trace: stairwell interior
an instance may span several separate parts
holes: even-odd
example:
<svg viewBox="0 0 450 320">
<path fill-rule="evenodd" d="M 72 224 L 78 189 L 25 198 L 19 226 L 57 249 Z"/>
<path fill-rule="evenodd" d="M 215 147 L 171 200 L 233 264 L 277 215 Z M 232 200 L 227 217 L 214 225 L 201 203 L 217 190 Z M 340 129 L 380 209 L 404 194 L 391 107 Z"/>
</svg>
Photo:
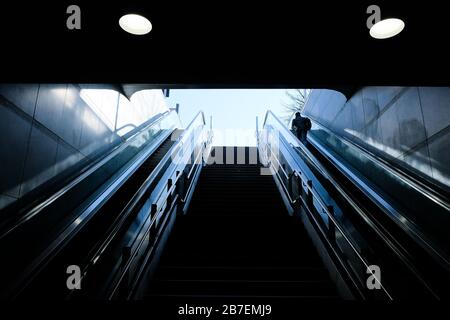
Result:
<svg viewBox="0 0 450 320">
<path fill-rule="evenodd" d="M 216 156 L 216 163 L 205 166 L 202 170 L 188 212 L 184 215 L 178 216 L 153 276 L 147 287 L 145 298 L 152 301 L 167 301 L 185 303 L 196 301 L 210 301 L 226 298 L 244 299 L 257 299 L 260 303 L 266 299 L 339 299 L 337 291 L 305 230 L 299 217 L 289 215 L 272 175 L 261 174 L 262 164 L 258 161 L 251 163 L 251 154 L 257 154 L 257 148 L 245 147 L 245 163 L 237 164 L 237 147 L 215 147 L 214 153 L 223 153 Z"/>
</svg>

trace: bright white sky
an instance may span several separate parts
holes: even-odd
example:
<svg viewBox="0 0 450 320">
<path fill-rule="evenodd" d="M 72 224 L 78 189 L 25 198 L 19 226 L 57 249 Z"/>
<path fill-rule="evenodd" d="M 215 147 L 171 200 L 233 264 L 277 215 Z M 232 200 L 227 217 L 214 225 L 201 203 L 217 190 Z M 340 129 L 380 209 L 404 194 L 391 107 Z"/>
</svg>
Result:
<svg viewBox="0 0 450 320">
<path fill-rule="evenodd" d="M 270 109 L 279 117 L 286 114 L 282 103 L 289 101 L 286 95 L 286 90 L 282 89 L 170 89 L 170 96 L 166 101 L 170 107 L 175 107 L 176 103 L 180 104 L 179 113 L 183 126 L 187 126 L 194 116 L 199 110 L 203 110 L 208 124 L 211 116 L 213 120 L 214 138 L 213 145 L 235 146 L 252 146 L 256 145 L 255 133 L 256 121 L 256 116 L 259 116 L 259 127 L 261 128 L 264 118 L 266 110 Z"/>
</svg>

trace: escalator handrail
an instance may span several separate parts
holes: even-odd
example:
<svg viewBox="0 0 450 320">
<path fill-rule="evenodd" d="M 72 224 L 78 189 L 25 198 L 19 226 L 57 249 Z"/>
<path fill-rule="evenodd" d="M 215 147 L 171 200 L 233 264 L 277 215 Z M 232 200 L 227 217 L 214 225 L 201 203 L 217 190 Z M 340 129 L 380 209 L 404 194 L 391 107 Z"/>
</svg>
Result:
<svg viewBox="0 0 450 320">
<path fill-rule="evenodd" d="M 285 125 L 274 115 L 272 111 L 268 110 L 265 119 L 263 127 L 265 127 L 268 116 L 270 115 L 277 121 L 279 125 L 288 136 L 294 139 L 296 146 L 286 141 L 286 143 L 290 144 L 292 148 L 286 148 L 287 152 L 289 152 L 294 159 L 296 158 L 292 155 L 292 151 L 299 154 L 303 153 L 308 160 L 321 175 L 337 188 L 337 190 L 352 207 L 362 218 L 367 224 L 392 250 L 415 275 L 420 282 L 435 296 L 436 296 L 434 292 L 420 275 L 420 274 L 412 262 L 402 252 L 401 245 L 392 242 L 386 234 L 377 226 L 370 219 L 364 212 L 338 184 L 328 173 L 326 169 L 321 165 L 304 145 L 298 141 L 291 131 L 287 129 Z M 325 213 L 329 216 L 331 213 L 325 210 Z"/>
<path fill-rule="evenodd" d="M 149 188 L 160 174 L 163 169 L 167 163 L 171 160 L 176 151 L 177 153 L 183 145 L 183 136 L 186 140 L 188 138 L 193 128 L 192 125 L 198 117 L 200 113 L 203 114 L 203 112 L 199 112 L 187 128 L 185 132 L 180 136 L 178 141 L 174 144 L 164 156 L 148 177 L 142 184 L 123 210 L 120 216 L 128 216 L 130 212 L 132 212 L 149 189 Z M 119 229 L 120 225 L 115 227 L 113 231 L 106 237 L 104 243 L 108 243 L 114 238 L 115 238 Z M 154 189 L 151 195 L 157 194 L 157 201 L 164 190 L 160 187 L 159 189 Z M 99 257 L 98 255 L 95 255 L 92 261 L 97 261 Z M 99 250 L 99 253 L 103 252 L 103 250 Z"/>
<path fill-rule="evenodd" d="M 418 227 L 396 209 L 389 204 L 381 197 L 365 182 L 359 177 L 345 167 L 346 166 L 336 159 L 327 152 L 324 156 L 328 159 L 354 184 L 383 211 L 406 233 L 431 256 L 435 258 L 442 266 L 448 270 L 450 268 L 448 260 L 444 253 L 443 253 L 435 247 L 423 232 L 418 229 Z M 317 146 L 318 143 L 314 137 L 309 137 L 309 142 L 317 148 L 322 149 L 322 147 Z M 318 151 L 323 153 L 323 150 Z"/>
<path fill-rule="evenodd" d="M 329 180 L 331 178 L 327 172 L 326 171 L 314 157 L 297 138 L 290 130 L 286 128 L 285 124 L 270 110 L 269 109 L 266 113 L 265 119 L 263 125 L 263 129 L 266 125 L 266 123 L 269 115 L 273 117 L 278 123 L 285 133 L 283 136 L 287 136 L 296 143 L 295 144 L 289 143 L 291 144 L 293 148 L 300 148 L 307 154 L 309 162 L 310 161 L 314 164 L 315 168 L 325 177 Z"/>
<path fill-rule="evenodd" d="M 298 148 L 302 149 L 302 152 L 308 155 L 308 159 L 312 161 L 316 167 L 321 168 L 319 171 L 325 176 L 329 177 L 329 176 L 325 169 L 322 169 L 322 167 L 315 159 L 306 147 L 302 143 L 298 142 L 295 146 L 293 145 L 294 148 Z M 269 113 L 273 117 L 290 137 L 296 141 L 298 141 L 297 137 L 289 130 L 285 126 L 273 113 L 270 109 L 266 114 L 265 120 L 263 125 L 264 127 Z M 383 165 L 383 167 L 390 172 L 392 172 L 392 170 L 389 166 Z M 336 135 L 331 132 L 319 124 L 317 124 L 328 132 L 334 135 Z M 370 194 L 374 192 L 373 190 L 363 190 Z M 422 192 L 418 190 L 422 195 L 427 196 L 426 192 Z M 376 156 L 374 156 L 374 160 L 378 163 Z M 427 242 L 427 247 L 432 247 Z M 446 209 L 446 204 L 442 206 Z M 312 121 L 316 124 L 318 122 Z M 340 136 L 336 138 L 341 139 Z M 442 259 L 446 260 L 443 256 Z M 406 181 L 402 180 L 403 181 L 406 183 Z M 352 145 L 354 144 L 350 142 Z M 360 151 L 364 152 L 363 150 Z M 437 255 L 441 256 L 440 254 Z"/>
<path fill-rule="evenodd" d="M 80 221 L 77 223 L 73 223 L 66 228 L 27 268 L 22 274 L 20 279 L 15 287 L 17 288 L 13 294 L 17 297 L 26 286 L 39 272 L 68 242 L 87 222 L 88 218 L 92 216 L 105 203 L 105 199 L 109 199 L 117 188 L 118 185 L 127 180 L 134 171 L 133 168 L 139 167 L 145 160 L 148 156 L 143 156 L 134 162 L 132 166 L 128 169 L 110 186 L 91 204 L 82 212 L 76 220 Z M 177 142 L 169 151 L 158 164 L 144 183 L 147 190 L 150 184 L 155 178 L 178 147 Z M 143 195 L 145 190 L 141 187 L 127 204 L 125 209 L 121 212 L 119 216 L 125 212 L 129 214 L 128 210 L 132 210 L 137 203 L 136 198 Z M 188 132 L 192 131 L 191 125 L 199 117 L 198 113 L 190 125 L 178 139 L 179 142 L 188 137 Z M 111 228 L 109 235 L 102 243 L 101 252 L 111 242 Z M 112 227 L 113 237 L 117 234 L 118 229 Z M 121 223 L 126 220 L 116 219 L 114 223 Z M 88 264 L 92 264 L 92 259 Z"/>
<path fill-rule="evenodd" d="M 394 238 L 390 234 L 383 226 L 379 226 L 371 220 L 369 216 L 364 211 L 340 185 L 338 182 L 327 173 L 325 177 L 336 189 L 339 193 L 363 220 L 375 233 L 406 266 L 414 275 L 423 286 L 436 298 L 438 298 L 438 296 L 423 277 L 420 272 L 416 267 L 413 261 L 414 259 L 408 251 Z M 300 155 L 302 152 L 296 148 L 292 147 L 293 150 Z"/>
<path fill-rule="evenodd" d="M 190 178 L 195 169 L 195 164 L 197 164 L 199 163 L 201 158 L 202 158 L 203 149 L 200 149 L 199 152 L 194 161 L 194 165 L 191 168 L 186 176 L 187 179 L 191 179 Z M 188 197 L 188 196 L 191 192 L 192 188 L 194 188 L 194 184 L 192 183 L 191 183 L 188 188 L 186 192 L 186 196 L 185 197 L 181 197 L 180 200 L 183 203 L 185 203 Z M 211 140 L 209 138 L 206 142 L 206 145 L 210 144 Z"/>
<path fill-rule="evenodd" d="M 376 194 L 366 183 L 357 182 L 358 186 L 375 201 L 382 210 L 386 210 L 392 213 L 389 217 L 395 217 L 394 221 L 418 243 L 422 247 L 432 256 L 436 258 L 448 271 L 450 267 L 448 257 L 446 257 L 444 253 L 436 249 L 422 232 L 411 222 L 406 217 L 391 206 L 380 200 L 378 196 L 373 197 L 371 196 Z M 450 208 L 450 203 L 446 202 L 446 200 L 441 198 L 437 199 L 434 195 L 428 194 L 426 186 L 422 188 L 421 184 L 416 185 L 416 180 L 408 175 L 405 176 L 402 170 L 390 167 L 388 163 L 379 157 L 348 140 L 347 138 L 338 136 L 334 133 L 320 124 L 313 120 L 312 120 L 320 129 L 325 131 L 343 143 L 351 146 L 357 148 L 358 152 L 363 154 L 404 183 L 410 186 L 415 190 L 449 212 Z M 341 170 L 348 172 L 344 165 L 335 161 L 331 161 Z M 404 220 L 409 221 L 408 225 L 405 225 Z M 314 143 L 316 139 L 312 138 Z M 311 137 L 307 138 L 311 141 Z"/>
<path fill-rule="evenodd" d="M 180 148 L 183 148 L 185 142 L 190 136 L 195 127 L 193 125 L 199 116 L 201 116 L 203 121 L 203 125 L 206 125 L 206 123 L 203 111 L 199 111 L 183 133 L 179 140 L 169 151 L 163 158 L 148 178 L 135 194 L 132 199 L 124 210 L 134 210 L 134 208 L 139 201 L 146 192 L 159 173 L 169 160 L 170 162 L 175 152 L 179 152 Z M 149 229 L 162 214 L 157 206 L 165 190 L 169 193 L 175 189 L 176 181 L 173 181 L 169 191 L 166 190 L 166 184 L 160 181 L 151 194 L 149 198 L 153 198 L 153 202 L 157 211 L 156 215 L 150 216 L 146 219 L 150 219 L 150 223 L 148 227 L 140 231 L 138 235 L 136 235 L 135 239 L 140 239 L 136 247 L 131 253 L 127 261 L 123 265 L 119 279 L 113 286 L 112 291 L 110 294 L 110 299 L 117 289 L 120 282 L 132 264 L 133 260 L 143 244 L 145 237 L 141 234 L 146 234 Z M 206 142 L 211 141 L 211 131 L 206 140 Z M 172 170 L 171 176 L 176 169 L 181 169 L 175 166 Z M 110 235 L 111 239 L 116 237 L 117 233 Z M 95 256 L 91 261 L 97 261 L 99 257 Z M 202 149 L 198 151 L 201 156 L 202 153 Z M 193 151 L 195 151 L 195 146 L 193 146 Z M 204 141 L 199 142 L 203 143 Z"/>
<path fill-rule="evenodd" d="M 331 220 L 334 225 L 338 227 L 339 232 L 343 235 L 345 241 L 349 244 L 351 249 L 355 252 L 357 256 L 366 268 L 368 267 L 368 263 L 365 260 L 359 253 L 355 247 L 352 242 L 346 235 L 335 220 L 330 214 L 328 208 L 319 197 L 316 196 L 316 193 L 310 185 L 306 184 L 307 189 L 311 193 L 314 198 L 319 199 L 319 204 L 323 210 Z M 325 241 L 327 241 L 329 246 L 338 260 L 343 270 L 346 274 L 348 278 L 352 283 L 359 297 L 364 299 L 365 295 L 359 287 L 358 282 L 355 278 L 356 278 L 352 273 L 351 269 L 345 265 L 344 259 L 339 255 L 334 247 L 325 236 L 326 232 L 321 228 L 319 227 L 320 232 L 323 234 Z M 284 183 L 280 182 L 280 184 L 291 205 L 295 206 L 300 200 L 305 208 L 310 211 L 311 209 L 307 208 L 305 200 L 300 196 L 293 200 L 287 188 Z M 285 177 L 289 178 L 289 176 L 277 158 L 275 157 L 278 163 L 277 168 L 281 169 L 282 172 Z M 375 277 L 375 279 L 379 282 L 381 287 L 385 293 L 389 300 L 393 300 L 389 293 Z M 301 177 L 297 170 L 292 171 L 292 175 L 299 177 Z M 275 173 L 280 181 L 283 181 L 280 176 L 278 170 L 274 170 Z M 314 219 L 315 224 L 319 226 L 317 219 L 310 213 L 311 218 Z M 273 154 L 272 149 L 270 154 Z"/>
<path fill-rule="evenodd" d="M 16 221 L 13 225 L 7 226 L 2 231 L 0 235 L 0 240 L 22 225 L 36 216 L 68 192 L 74 188 L 86 179 L 93 173 L 117 155 L 132 142 L 133 138 L 160 121 L 174 111 L 167 111 L 160 114 L 143 128 L 127 138 L 125 142 L 119 145 L 114 148 L 99 160 L 87 166 L 83 172 L 70 182 L 52 195 L 29 210 Z"/>
<path fill-rule="evenodd" d="M 13 297 L 17 297 L 27 286 L 32 280 L 48 263 L 57 253 L 61 251 L 72 237 L 80 231 L 97 211 L 114 193 L 141 164 L 149 157 L 153 144 L 144 148 L 137 159 L 130 160 L 134 162 L 111 183 L 105 187 L 101 194 L 85 208 L 80 213 L 77 217 L 57 235 L 46 248 L 35 257 L 31 263 L 27 265 L 11 289 L 9 289 Z M 165 133 L 160 137 L 164 140 L 174 131 L 170 129 L 170 132 Z M 158 118 L 161 120 L 163 116 Z M 163 113 L 166 115 L 169 113 Z"/>
<path fill-rule="evenodd" d="M 181 148 L 185 145 L 186 141 L 190 135 L 191 133 L 195 128 L 193 125 L 196 120 L 199 116 L 201 116 L 203 121 L 203 125 L 206 125 L 205 119 L 203 111 L 199 111 L 197 114 L 185 130 L 179 139 L 179 140 L 176 145 L 172 147 L 169 151 L 163 158 L 157 166 L 154 171 L 154 172 L 158 172 L 162 170 L 161 169 L 166 163 L 172 159 L 175 153 L 175 152 L 179 152 Z M 155 189 L 157 197 L 156 196 L 156 200 L 157 202 L 163 193 L 164 189 L 165 188 L 161 188 L 158 190 Z M 152 172 L 151 176 L 154 173 Z M 156 177 L 156 173 L 155 173 L 155 177 Z"/>
<path fill-rule="evenodd" d="M 400 243 L 398 241 L 384 226 L 376 224 L 364 211 L 357 203 L 352 200 L 348 193 L 343 190 L 338 184 L 336 180 L 327 178 L 336 188 L 339 193 L 350 205 L 370 228 L 390 249 L 402 262 L 422 285 L 434 298 L 439 299 L 439 296 L 424 277 L 417 267 L 415 261 L 414 256 Z M 449 267 L 444 257 L 439 254 L 429 243 L 425 242 L 423 248 L 434 257 L 438 258 L 438 263 L 448 270 Z M 302 152 L 296 148 L 293 148 L 300 156 Z M 368 198 L 373 201 L 371 197 Z M 367 190 L 363 190 L 365 193 Z"/>
<path fill-rule="evenodd" d="M 332 131 L 326 128 L 315 120 L 311 119 L 312 122 L 321 129 L 332 135 L 341 142 L 356 149 L 385 170 L 387 171 L 403 182 L 411 187 L 422 195 L 428 198 L 435 203 L 450 212 L 450 199 L 446 196 L 422 182 L 416 177 L 406 172 L 397 166 L 393 166 L 389 161 L 362 147 L 345 137 L 339 136 Z"/>
<path fill-rule="evenodd" d="M 368 268 L 369 264 L 361 255 L 356 248 L 353 242 L 348 236 L 331 213 L 328 206 L 324 202 L 322 198 L 318 195 L 315 189 L 312 185 L 306 184 L 307 189 L 311 194 L 317 201 L 323 211 L 328 217 L 329 219 L 342 235 L 344 240 L 346 241 L 356 256 L 365 267 Z M 295 205 L 301 198 L 292 199 L 289 193 L 287 187 L 281 182 L 280 183 L 282 186 L 285 193 L 290 201 L 291 205 Z M 279 161 L 274 152 L 270 149 L 271 154 L 272 154 L 279 164 L 277 168 L 281 169 L 285 177 L 290 177 L 289 176 Z M 389 300 L 392 300 L 392 297 L 387 290 L 375 276 L 375 279 L 380 285 Z M 358 282 L 352 279 L 351 273 L 347 267 L 344 265 L 342 266 L 355 285 Z M 298 176 L 302 176 L 302 173 L 293 168 L 292 174 Z M 285 148 L 290 154 L 290 147 L 292 146 L 288 144 Z M 359 288 L 356 289 L 364 298 L 364 296 Z M 277 176 L 280 178 L 278 170 L 274 170 Z M 283 181 L 281 178 L 280 181 Z"/>
</svg>

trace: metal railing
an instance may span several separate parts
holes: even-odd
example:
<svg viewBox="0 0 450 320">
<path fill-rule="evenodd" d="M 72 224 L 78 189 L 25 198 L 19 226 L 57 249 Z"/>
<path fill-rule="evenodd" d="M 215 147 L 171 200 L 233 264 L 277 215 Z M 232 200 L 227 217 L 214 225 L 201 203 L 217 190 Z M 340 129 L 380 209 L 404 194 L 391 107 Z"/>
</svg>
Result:
<svg viewBox="0 0 450 320">
<path fill-rule="evenodd" d="M 358 176 L 345 167 L 331 152 L 324 147 L 314 135 L 309 134 L 308 140 L 313 142 L 315 147 L 327 158 L 332 160 L 345 175 L 369 195 L 394 223 L 402 229 L 432 257 L 445 268 L 450 271 L 449 259 L 442 250 L 438 250 L 436 244 L 432 244 L 423 231 L 401 212 L 389 203 L 372 188 L 365 180 L 365 178 Z M 424 198 L 429 200 L 431 205 L 429 210 L 435 209 L 434 212 L 442 212 L 438 210 L 443 210 L 445 214 L 450 214 L 450 205 L 445 198 L 439 196 L 431 192 L 429 188 L 410 176 L 405 174 L 402 170 L 393 167 L 387 162 L 374 154 L 363 149 L 350 141 L 344 137 L 339 137 L 321 125 L 313 121 L 315 127 L 333 136 L 333 139 L 337 139 L 350 148 L 355 149 L 360 156 L 369 159 L 370 163 L 386 172 L 386 176 L 392 177 Z"/>
<path fill-rule="evenodd" d="M 101 262 L 113 252 L 123 252 L 114 259 L 118 263 L 108 272 L 113 275 L 104 283 L 103 296 L 112 299 L 119 297 L 124 298 L 131 298 L 140 284 L 140 280 L 146 269 L 166 223 L 176 211 L 186 210 L 186 200 L 192 193 L 195 186 L 195 178 L 199 175 L 203 162 L 202 156 L 206 153 L 211 142 L 212 136 L 211 130 L 207 130 L 203 112 L 199 112 L 177 141 L 159 163 L 132 198 L 121 214 L 121 219 L 110 232 L 103 242 L 91 256 L 83 271 L 83 278 L 88 279 L 98 279 L 94 276 L 99 273 Z M 129 224 L 124 223 L 131 218 L 141 221 L 132 236 L 127 237 Z M 183 180 L 190 181 L 187 187 L 178 183 Z M 119 246 L 123 250 L 115 250 Z M 113 241 L 120 243 L 113 245 Z M 189 170 L 185 170 L 190 166 Z"/>
<path fill-rule="evenodd" d="M 265 159 L 268 165 L 275 168 L 274 172 L 281 183 L 283 191 L 294 206 L 300 206 L 324 235 L 325 240 L 329 242 L 331 250 L 346 257 L 343 261 L 344 266 L 348 263 L 349 252 L 342 251 L 337 244 L 337 233 L 340 241 L 344 240 L 353 253 L 354 258 L 367 268 L 368 262 L 389 265 L 391 277 L 398 277 L 394 269 L 401 266 L 409 275 L 403 279 L 414 280 L 426 296 L 440 299 L 440 290 L 432 276 L 425 270 L 429 260 L 423 261 L 426 265 L 419 265 L 415 254 L 411 253 L 397 238 L 397 234 L 393 235 L 381 224 L 374 220 L 360 201 L 356 201 L 347 189 L 343 189 L 342 181 L 337 181 L 315 157 L 304 144 L 300 143 L 292 133 L 272 112 L 268 111 L 265 118 L 263 132 L 258 134 L 260 139 L 268 136 L 266 130 L 276 134 L 279 144 L 275 153 L 259 152 L 263 155 L 268 154 L 271 159 Z M 369 187 L 353 181 L 358 190 L 367 196 L 367 199 L 376 199 L 377 193 Z M 392 300 L 395 295 L 395 290 L 399 291 L 399 286 L 390 281 L 384 295 Z M 298 180 L 299 188 L 304 190 L 303 194 L 293 192 L 294 180 Z M 359 290 L 363 295 L 370 294 L 364 284 L 358 283 Z M 261 139 L 259 146 L 261 150 L 267 149 L 267 140 Z M 365 236 L 369 233 L 374 235 L 370 241 L 364 241 Z M 355 275 L 359 276 L 367 270 L 356 270 Z M 436 271 L 443 275 L 448 266 L 444 266 L 444 270 Z M 410 286 L 408 281 L 400 290 L 404 290 L 405 286 Z M 383 209 L 390 209 L 390 204 Z M 323 214 L 327 220 L 325 225 Z M 352 223 L 354 219 L 358 227 Z M 337 204 L 333 199 L 339 199 Z M 374 245 L 373 239 L 378 239 Z M 386 254 L 391 258 L 384 258 Z M 351 217 L 351 221 L 346 217 Z M 348 214 L 349 209 L 352 213 Z"/>
<path fill-rule="evenodd" d="M 60 199 L 66 194 L 72 190 L 107 163 L 119 154 L 131 144 L 134 138 L 147 129 L 152 127 L 170 114 L 170 111 L 166 111 L 156 117 L 139 132 L 137 132 L 127 138 L 125 142 L 119 145 L 114 148 L 98 161 L 89 165 L 82 173 L 62 188 L 46 199 L 36 205 L 25 213 L 21 214 L 20 218 L 12 225 L 7 226 L 1 231 L 0 240 L 25 223 L 38 215 L 48 207 Z"/>
<path fill-rule="evenodd" d="M 425 287 L 432 292 L 409 260 L 392 240 L 368 218 L 364 211 L 339 185 L 328 173 L 303 144 L 299 142 L 292 133 L 272 112 L 268 111 L 265 118 L 262 131 L 258 133 L 258 145 L 263 163 L 270 167 L 280 183 L 284 193 L 292 206 L 305 212 L 318 232 L 322 234 L 322 238 L 328 245 L 346 279 L 352 283 L 354 293 L 364 299 L 375 294 L 367 289 L 366 284 L 363 280 L 367 278 L 368 267 L 376 262 L 376 257 L 367 253 L 371 251 L 364 239 L 364 234 L 359 234 L 355 228 L 348 230 L 348 223 L 345 219 L 345 214 L 327 190 L 322 181 L 325 181 L 334 188 L 350 207 L 387 246 L 391 250 L 398 256 L 419 279 Z M 392 300 L 393 296 L 388 288 L 378 280 L 381 290 L 376 290 L 376 297 Z M 294 185 L 299 189 L 294 192 Z M 346 228 L 341 220 L 345 220 Z M 316 176 L 320 176 L 320 181 Z"/>
<path fill-rule="evenodd" d="M 373 152 L 362 147 L 344 136 L 338 136 L 332 131 L 328 129 L 312 118 L 313 125 L 317 127 L 338 139 L 344 144 L 353 148 L 364 154 L 364 156 L 368 158 L 386 171 L 394 175 L 405 184 L 425 196 L 438 205 L 449 211 L 450 209 L 450 200 L 449 195 L 438 189 L 441 188 L 434 185 L 430 185 L 430 181 L 424 181 L 418 177 L 408 172 L 391 161 L 384 159 Z"/>
<path fill-rule="evenodd" d="M 111 198 L 114 194 L 140 166 L 172 132 L 175 128 L 175 124 L 168 118 L 174 113 L 166 112 L 157 117 L 135 134 L 130 136 L 125 142 L 114 149 L 98 162 L 91 165 L 80 175 L 63 188 L 25 214 L 19 221 L 7 229 L 0 237 L 2 247 L 17 238 L 18 242 L 27 236 L 27 230 L 33 222 L 53 219 L 66 211 L 68 215 L 67 221 L 56 234 L 42 234 L 50 240 L 34 241 L 19 249 L 22 254 L 31 258 L 24 266 L 17 266 L 24 269 L 15 276 L 10 275 L 11 283 L 5 282 L 2 293 L 10 297 L 14 297 L 20 294 L 48 263 L 51 259 L 61 252 L 70 241 L 90 220 L 106 201 Z M 68 207 L 68 201 L 78 204 L 74 216 Z M 86 195 L 88 189 L 98 185 L 100 192 Z M 112 168 L 110 163 L 115 163 L 116 169 Z M 53 227 L 53 223 L 47 223 L 49 228 Z M 13 263 L 13 257 L 9 257 Z M 101 171 L 102 175 L 96 174 Z M 121 155 L 126 152 L 126 156 Z M 116 161 L 119 157 L 121 161 Z"/>
</svg>

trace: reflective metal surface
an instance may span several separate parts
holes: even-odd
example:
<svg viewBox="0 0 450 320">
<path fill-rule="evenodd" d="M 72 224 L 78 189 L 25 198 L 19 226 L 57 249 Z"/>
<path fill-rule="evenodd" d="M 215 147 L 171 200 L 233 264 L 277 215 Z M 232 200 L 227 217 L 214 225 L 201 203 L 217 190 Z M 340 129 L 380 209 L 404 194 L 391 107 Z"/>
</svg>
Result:
<svg viewBox="0 0 450 320">
<path fill-rule="evenodd" d="M 405 172 L 375 155 L 363 149 L 345 138 L 339 137 L 313 120 L 313 128 L 309 134 L 309 140 L 334 162 L 342 162 L 341 166 L 348 174 L 353 176 L 353 180 L 366 190 L 371 190 L 371 194 L 374 200 L 378 202 L 380 206 L 385 208 L 385 213 L 412 237 L 417 241 L 445 265 L 449 268 L 449 248 L 445 244 L 449 243 L 448 226 L 450 226 L 450 204 L 446 196 L 437 192 Z"/>
<path fill-rule="evenodd" d="M 259 139 L 259 147 L 262 160 L 271 170 L 282 185 L 282 192 L 286 194 L 293 206 L 299 214 L 307 216 L 327 244 L 329 250 L 341 266 L 341 271 L 346 274 L 346 279 L 351 283 L 357 296 L 368 299 L 377 298 L 386 299 L 393 299 L 404 294 L 400 288 L 407 284 L 412 291 L 438 298 L 416 266 L 414 259 L 382 226 L 370 219 L 365 203 L 357 202 L 341 185 L 341 181 L 336 181 L 328 171 L 304 145 L 299 142 L 296 138 L 274 114 L 268 111 L 264 122 L 263 129 L 258 133 Z M 368 266 L 377 265 L 383 270 L 383 278 L 380 282 L 381 290 L 368 290 L 366 283 Z M 404 270 L 409 276 L 402 279 L 397 276 Z"/>
<path fill-rule="evenodd" d="M 8 292 L 8 281 L 15 279 L 15 274 L 22 280 L 14 282 L 14 287 L 21 288 L 36 275 L 37 271 L 45 265 L 47 261 L 64 247 L 74 235 L 78 233 L 90 220 L 104 203 L 113 196 L 115 192 L 137 169 L 173 131 L 179 123 L 176 113 L 168 112 L 163 114 L 134 135 L 128 138 L 126 142 L 116 148 L 108 155 L 88 168 L 81 175 L 50 197 L 22 215 L 19 221 L 6 225 L 0 238 L 0 247 L 5 257 L 10 257 L 11 263 L 3 267 L 8 278 L 3 281 L 4 285 L 3 289 Z M 31 237 L 34 241 L 25 241 Z M 21 252 L 19 257 L 14 253 Z"/>
</svg>

